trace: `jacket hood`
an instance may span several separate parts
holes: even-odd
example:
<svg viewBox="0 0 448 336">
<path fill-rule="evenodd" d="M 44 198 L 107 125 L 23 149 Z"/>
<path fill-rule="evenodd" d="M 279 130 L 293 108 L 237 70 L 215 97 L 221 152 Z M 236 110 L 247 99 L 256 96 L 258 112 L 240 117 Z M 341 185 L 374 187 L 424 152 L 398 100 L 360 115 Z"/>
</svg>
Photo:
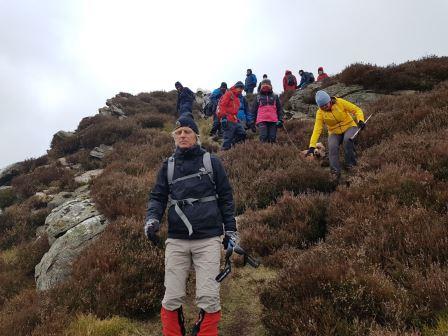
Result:
<svg viewBox="0 0 448 336">
<path fill-rule="evenodd" d="M 290 75 L 293 73 L 289 70 L 286 70 L 285 73 L 285 75 Z"/>
</svg>

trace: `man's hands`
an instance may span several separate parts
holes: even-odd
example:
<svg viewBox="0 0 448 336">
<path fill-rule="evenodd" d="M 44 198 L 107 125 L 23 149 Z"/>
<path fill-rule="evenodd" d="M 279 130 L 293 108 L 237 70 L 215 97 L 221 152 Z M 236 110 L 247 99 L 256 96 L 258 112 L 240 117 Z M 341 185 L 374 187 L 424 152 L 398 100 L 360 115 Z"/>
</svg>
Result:
<svg viewBox="0 0 448 336">
<path fill-rule="evenodd" d="M 307 152 L 305 156 L 308 156 L 313 155 L 313 157 L 315 153 L 315 149 L 314 147 L 310 147 Z"/>
<path fill-rule="evenodd" d="M 144 228 L 144 232 L 147 238 L 156 246 L 159 244 L 160 239 L 157 233 L 159 230 L 160 226 L 160 222 L 156 219 L 148 219 L 145 224 Z"/>
<path fill-rule="evenodd" d="M 364 121 L 360 120 L 359 122 L 358 120 L 358 128 L 362 130 L 364 129 L 366 125 Z"/>
<path fill-rule="evenodd" d="M 227 249 L 229 246 L 233 248 L 234 247 L 239 244 L 240 239 L 239 236 L 238 232 L 234 231 L 225 231 L 225 235 L 223 241 L 224 249 Z"/>
</svg>

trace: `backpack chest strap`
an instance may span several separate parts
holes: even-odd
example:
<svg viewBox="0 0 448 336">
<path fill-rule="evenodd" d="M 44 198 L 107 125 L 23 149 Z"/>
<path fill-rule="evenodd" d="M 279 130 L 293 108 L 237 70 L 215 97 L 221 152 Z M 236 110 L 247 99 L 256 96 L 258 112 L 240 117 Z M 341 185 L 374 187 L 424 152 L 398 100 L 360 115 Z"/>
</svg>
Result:
<svg viewBox="0 0 448 336">
<path fill-rule="evenodd" d="M 187 228 L 190 237 L 193 233 L 193 229 L 192 225 L 187 217 L 180 207 L 183 207 L 189 205 L 193 205 L 197 202 L 202 203 L 215 201 L 219 198 L 218 197 L 217 195 L 211 195 L 213 196 L 209 196 L 197 199 L 195 198 L 188 198 L 180 200 L 174 200 L 170 197 L 169 196 L 168 202 L 168 206 L 169 208 L 173 206 L 175 207 L 175 211 L 177 214 L 181 219 Z"/>
</svg>

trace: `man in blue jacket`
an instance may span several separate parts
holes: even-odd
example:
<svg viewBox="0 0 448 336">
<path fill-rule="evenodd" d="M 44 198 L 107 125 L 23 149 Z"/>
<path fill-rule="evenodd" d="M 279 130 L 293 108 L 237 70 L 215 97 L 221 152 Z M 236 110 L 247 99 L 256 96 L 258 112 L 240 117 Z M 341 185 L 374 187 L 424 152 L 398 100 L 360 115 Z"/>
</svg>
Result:
<svg viewBox="0 0 448 336">
<path fill-rule="evenodd" d="M 180 116 L 185 113 L 192 113 L 192 106 L 195 99 L 195 94 L 187 87 L 183 87 L 181 83 L 176 81 L 175 86 L 176 90 L 178 91 L 177 110 L 178 115 Z"/>
<path fill-rule="evenodd" d="M 251 69 L 247 69 L 246 77 L 245 82 L 245 89 L 246 94 L 250 93 L 251 94 L 253 93 L 255 88 L 257 85 L 257 79 L 255 75 L 256 74 L 253 74 Z"/>
<path fill-rule="evenodd" d="M 307 86 L 315 81 L 314 76 L 311 72 L 305 72 L 304 70 L 300 70 L 299 73 L 300 77 L 301 75 L 301 80 L 298 86 L 299 89 L 303 89 L 307 87 Z"/>
<path fill-rule="evenodd" d="M 192 265 L 196 271 L 196 302 L 200 309 L 199 318 L 194 326 L 192 335 L 204 335 L 217 336 L 221 311 L 219 292 L 219 284 L 215 279 L 220 272 L 221 242 L 220 236 L 225 234 L 224 243 L 237 245 L 239 239 L 236 230 L 236 222 L 234 216 L 233 192 L 223 165 L 217 157 L 205 151 L 199 144 L 199 130 L 193 119 L 188 114 L 180 117 L 173 132 L 176 149 L 173 155 L 164 162 L 158 174 L 157 180 L 150 194 L 145 227 L 145 235 L 157 245 L 159 240 L 157 234 L 164 211 L 168 206 L 168 236 L 165 253 L 165 294 L 162 302 L 161 317 L 164 336 L 185 336 L 182 308 L 186 294 L 186 281 Z"/>
<path fill-rule="evenodd" d="M 210 97 L 210 100 L 212 104 L 213 114 L 213 125 L 209 135 L 214 137 L 218 132 L 218 137 L 222 137 L 222 132 L 221 125 L 219 119 L 216 114 L 217 107 L 220 99 L 225 93 L 226 92 L 228 87 L 226 82 L 222 82 L 219 88 L 215 89 L 212 93 Z"/>
</svg>

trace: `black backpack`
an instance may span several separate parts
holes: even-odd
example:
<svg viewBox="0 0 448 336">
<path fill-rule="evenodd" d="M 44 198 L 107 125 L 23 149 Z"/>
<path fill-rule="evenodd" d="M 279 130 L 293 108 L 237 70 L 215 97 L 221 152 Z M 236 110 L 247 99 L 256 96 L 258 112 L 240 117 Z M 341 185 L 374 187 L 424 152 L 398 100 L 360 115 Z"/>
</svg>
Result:
<svg viewBox="0 0 448 336">
<path fill-rule="evenodd" d="M 295 83 L 294 77 L 291 73 L 291 75 L 288 75 L 287 80 L 287 84 L 288 86 L 292 86 L 296 84 Z"/>
<path fill-rule="evenodd" d="M 315 80 L 313 73 L 309 72 L 310 79 L 310 83 L 313 83 Z"/>
</svg>

